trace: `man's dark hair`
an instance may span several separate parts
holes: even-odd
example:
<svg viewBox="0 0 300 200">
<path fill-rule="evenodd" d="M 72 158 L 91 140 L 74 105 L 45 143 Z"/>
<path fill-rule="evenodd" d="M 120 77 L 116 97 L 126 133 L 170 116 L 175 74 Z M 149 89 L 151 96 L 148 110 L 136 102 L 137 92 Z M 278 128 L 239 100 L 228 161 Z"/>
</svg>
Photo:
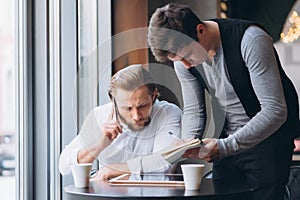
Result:
<svg viewBox="0 0 300 200">
<path fill-rule="evenodd" d="M 183 47 L 188 45 L 192 41 L 198 41 L 197 36 L 197 30 L 196 28 L 198 24 L 204 24 L 192 11 L 188 6 L 181 4 L 174 3 L 170 3 L 160 8 L 156 9 L 151 18 L 149 23 L 148 34 L 148 42 L 151 48 L 151 50 L 156 60 L 160 62 L 164 62 L 168 60 L 168 56 L 174 57 L 175 53 Z"/>
</svg>

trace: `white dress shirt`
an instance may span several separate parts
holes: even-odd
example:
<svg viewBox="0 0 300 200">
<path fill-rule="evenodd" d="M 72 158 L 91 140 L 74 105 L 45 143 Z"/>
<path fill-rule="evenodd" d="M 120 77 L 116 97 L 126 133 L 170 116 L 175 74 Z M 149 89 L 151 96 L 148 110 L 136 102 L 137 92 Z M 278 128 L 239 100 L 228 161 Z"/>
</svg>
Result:
<svg viewBox="0 0 300 200">
<path fill-rule="evenodd" d="M 169 131 L 173 132 L 175 136 L 180 137 L 181 117 L 181 110 L 176 105 L 163 101 L 156 100 L 150 114 L 151 122 L 143 129 L 139 131 L 131 131 L 125 124 L 121 123 L 123 127 L 122 133 L 107 147 L 98 155 L 93 155 L 99 160 L 99 170 L 103 166 L 115 163 L 127 163 L 129 168 L 132 173 L 153 172 L 169 172 L 172 168 L 172 164 L 163 159 L 159 152 L 173 143 L 174 139 L 168 134 Z M 112 109 L 112 103 L 110 103 L 97 107 L 90 112 L 86 118 L 82 126 L 78 135 L 72 140 L 70 144 L 65 147 L 61 154 L 59 164 L 59 169 L 62 175 L 66 175 L 70 173 L 72 164 L 78 164 L 77 157 L 78 151 L 83 148 L 88 149 L 98 144 L 99 138 L 102 134 L 102 128 L 104 123 L 108 120 L 108 116 Z"/>
</svg>

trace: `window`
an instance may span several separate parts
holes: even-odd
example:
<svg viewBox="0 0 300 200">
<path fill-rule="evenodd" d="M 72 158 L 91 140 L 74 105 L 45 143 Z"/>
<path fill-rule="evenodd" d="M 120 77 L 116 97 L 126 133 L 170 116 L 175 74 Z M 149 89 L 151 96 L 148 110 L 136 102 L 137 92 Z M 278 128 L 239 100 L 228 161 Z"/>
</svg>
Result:
<svg viewBox="0 0 300 200">
<path fill-rule="evenodd" d="M 1 46 L 0 51 L 0 176 L 1 198 L 6 199 L 15 199 L 15 166 L 16 148 L 15 143 L 17 135 L 16 132 L 16 86 L 16 37 L 16 21 L 15 17 L 16 1 L 0 1 L 0 18 L 5 20 L 0 20 L 0 42 Z"/>
<path fill-rule="evenodd" d="M 108 101 L 107 91 L 108 87 L 108 83 L 111 75 L 111 35 L 110 26 L 111 22 L 110 7 L 110 1 L 104 1 L 90 0 L 92 1 L 78 0 L 78 61 L 79 65 L 77 75 L 77 108 L 78 112 L 77 116 L 78 118 L 77 126 L 80 127 L 85 117 L 91 109 L 100 104 L 102 104 Z"/>
</svg>

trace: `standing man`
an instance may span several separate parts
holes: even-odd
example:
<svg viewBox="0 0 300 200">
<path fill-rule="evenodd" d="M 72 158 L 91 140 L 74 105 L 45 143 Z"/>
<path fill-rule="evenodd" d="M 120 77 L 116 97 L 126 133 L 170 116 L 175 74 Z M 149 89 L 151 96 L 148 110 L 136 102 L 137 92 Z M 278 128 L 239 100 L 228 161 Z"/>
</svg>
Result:
<svg viewBox="0 0 300 200">
<path fill-rule="evenodd" d="M 163 101 L 157 100 L 158 92 L 156 86 L 149 72 L 140 65 L 132 65 L 117 72 L 112 78 L 110 83 L 109 94 L 111 101 L 110 103 L 97 107 L 90 112 L 86 118 L 81 128 L 79 133 L 61 153 L 59 164 L 59 169 L 62 175 L 70 174 L 71 164 L 86 163 L 90 163 L 98 159 L 100 166 L 96 179 L 105 180 L 126 173 L 168 172 L 173 169 L 173 164 L 163 159 L 163 157 L 158 152 L 174 142 L 168 132 L 172 132 L 175 136 L 180 137 L 181 115 L 181 111 L 176 105 Z"/>
<path fill-rule="evenodd" d="M 205 100 L 204 91 L 207 90 L 210 94 L 214 103 L 212 105 L 215 111 L 217 104 L 220 112 L 215 112 L 214 117 L 222 118 L 214 121 L 221 129 L 218 139 L 208 138 L 203 140 L 205 144 L 202 148 L 190 150 L 185 153 L 185 157 L 199 158 L 213 163 L 213 178 L 217 181 L 226 183 L 228 181 L 244 181 L 250 185 L 257 188 L 248 199 L 283 200 L 284 191 L 288 178 L 294 145 L 293 140 L 295 136 L 300 134 L 298 96 L 292 83 L 283 71 L 271 38 L 260 25 L 253 22 L 235 19 L 214 19 L 202 22 L 186 5 L 171 3 L 161 8 L 158 8 L 151 17 L 148 30 L 148 41 L 156 60 L 163 62 L 169 60 L 173 61 L 175 70 L 181 84 L 184 101 L 184 108 L 182 121 L 184 130 L 188 134 L 183 137 L 202 137 L 206 125 Z"/>
</svg>

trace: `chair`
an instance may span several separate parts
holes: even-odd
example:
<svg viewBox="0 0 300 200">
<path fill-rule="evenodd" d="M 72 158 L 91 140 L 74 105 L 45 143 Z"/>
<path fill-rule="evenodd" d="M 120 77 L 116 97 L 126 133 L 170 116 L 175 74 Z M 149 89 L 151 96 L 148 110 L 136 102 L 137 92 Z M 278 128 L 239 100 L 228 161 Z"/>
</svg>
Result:
<svg viewBox="0 0 300 200">
<path fill-rule="evenodd" d="M 286 186 L 286 190 L 284 198 L 284 200 L 299 200 L 300 198 L 300 166 L 291 166 L 289 179 L 288 182 Z"/>
<path fill-rule="evenodd" d="M 171 103 L 173 103 L 179 107 L 181 107 L 180 104 L 180 103 L 176 95 L 168 88 L 160 84 L 157 84 L 157 88 L 159 93 L 159 97 L 158 98 L 159 100 L 163 100 L 167 101 Z"/>
</svg>

